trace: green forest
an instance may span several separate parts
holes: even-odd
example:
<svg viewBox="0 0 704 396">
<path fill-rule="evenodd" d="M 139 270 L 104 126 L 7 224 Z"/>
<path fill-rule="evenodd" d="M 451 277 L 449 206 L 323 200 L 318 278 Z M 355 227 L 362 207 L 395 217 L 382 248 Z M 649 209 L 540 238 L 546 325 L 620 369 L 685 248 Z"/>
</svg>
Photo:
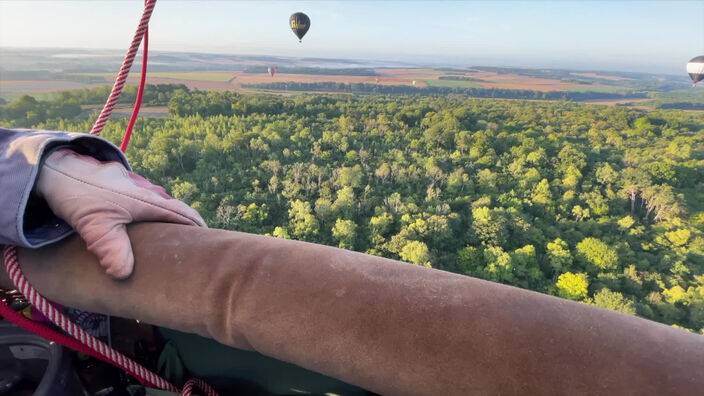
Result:
<svg viewBox="0 0 704 396">
<path fill-rule="evenodd" d="M 148 102 L 169 106 L 169 118 L 140 118 L 127 154 L 135 170 L 199 210 L 210 226 L 326 244 L 508 284 L 639 316 L 704 334 L 704 113 L 669 110 L 646 111 L 561 101 L 547 102 L 469 98 L 465 95 L 309 95 L 283 96 L 191 91 L 177 85 L 154 91 Z M 82 115 L 82 107 L 93 97 L 84 90 L 44 102 L 25 97 L 0 105 L 0 123 L 4 126 L 79 131 L 89 131 L 96 115 Z M 118 118 L 109 122 L 103 136 L 119 143 L 127 120 Z"/>
</svg>

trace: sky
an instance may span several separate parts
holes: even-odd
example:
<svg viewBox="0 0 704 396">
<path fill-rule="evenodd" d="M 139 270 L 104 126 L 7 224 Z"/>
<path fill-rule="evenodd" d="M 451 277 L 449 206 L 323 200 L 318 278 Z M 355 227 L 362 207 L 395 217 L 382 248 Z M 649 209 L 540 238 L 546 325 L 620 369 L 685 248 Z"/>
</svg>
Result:
<svg viewBox="0 0 704 396">
<path fill-rule="evenodd" d="M 150 23 L 150 50 L 172 51 L 387 60 L 454 66 L 484 65 L 654 72 L 673 74 L 682 73 L 688 59 L 704 54 L 704 0 L 674 1 L 418 1 L 331 1 L 159 0 Z M 142 0 L 103 1 L 99 0 L 66 1 L 0 0 L 0 46 L 15 47 L 124 49 L 128 46 L 141 13 Z M 288 15 L 298 11 L 306 12 L 311 19 L 311 29 L 300 45 L 288 27 Z"/>
</svg>

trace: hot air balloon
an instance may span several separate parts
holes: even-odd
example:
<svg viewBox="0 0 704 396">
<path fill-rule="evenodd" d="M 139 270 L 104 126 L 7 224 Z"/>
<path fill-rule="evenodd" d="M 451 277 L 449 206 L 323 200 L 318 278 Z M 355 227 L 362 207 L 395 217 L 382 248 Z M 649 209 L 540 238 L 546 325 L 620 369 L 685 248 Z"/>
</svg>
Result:
<svg viewBox="0 0 704 396">
<path fill-rule="evenodd" d="M 413 86 L 416 86 L 417 85 L 417 81 L 415 80 L 413 80 L 412 83 Z"/>
<path fill-rule="evenodd" d="M 276 72 L 276 68 L 274 67 L 268 67 L 267 72 L 268 70 L 269 75 L 272 77 L 274 76 Z"/>
<path fill-rule="evenodd" d="M 377 83 L 380 83 L 380 77 L 377 76 L 375 79 L 376 84 Z"/>
<path fill-rule="evenodd" d="M 291 15 L 289 19 L 289 24 L 295 35 L 299 38 L 300 43 L 310 27 L 310 19 L 305 13 L 298 12 Z"/>
<path fill-rule="evenodd" d="M 695 86 L 699 82 L 704 80 L 704 55 L 698 56 L 690 60 L 687 64 L 686 69 Z"/>
</svg>

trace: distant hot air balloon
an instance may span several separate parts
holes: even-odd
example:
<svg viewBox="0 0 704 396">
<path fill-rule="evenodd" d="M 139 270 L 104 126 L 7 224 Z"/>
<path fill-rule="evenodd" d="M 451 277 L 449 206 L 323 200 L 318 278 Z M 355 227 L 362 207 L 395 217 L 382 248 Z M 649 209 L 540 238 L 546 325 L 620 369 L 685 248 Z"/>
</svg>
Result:
<svg viewBox="0 0 704 396">
<path fill-rule="evenodd" d="M 377 76 L 375 79 L 376 84 L 377 83 L 380 83 L 380 77 Z"/>
<path fill-rule="evenodd" d="M 417 85 L 417 81 L 415 80 L 413 80 L 412 83 L 413 86 L 416 86 Z"/>
<path fill-rule="evenodd" d="M 276 68 L 274 67 L 268 67 L 267 72 L 268 70 L 269 75 L 272 77 L 274 76 L 276 72 Z"/>
<path fill-rule="evenodd" d="M 704 55 L 698 56 L 690 60 L 687 64 L 686 70 L 695 85 L 700 81 L 704 80 Z"/>
<path fill-rule="evenodd" d="M 310 27 L 310 21 L 309 17 L 305 14 L 301 12 L 298 12 L 291 15 L 289 19 L 289 24 L 295 35 L 299 38 L 300 43 Z"/>
</svg>

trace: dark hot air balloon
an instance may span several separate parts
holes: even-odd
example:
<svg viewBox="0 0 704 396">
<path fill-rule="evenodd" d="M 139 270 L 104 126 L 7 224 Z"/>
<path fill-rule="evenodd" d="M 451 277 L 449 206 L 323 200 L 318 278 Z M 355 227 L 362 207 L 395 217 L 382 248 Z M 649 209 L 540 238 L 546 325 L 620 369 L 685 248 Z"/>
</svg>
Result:
<svg viewBox="0 0 704 396">
<path fill-rule="evenodd" d="M 269 75 L 272 77 L 274 76 L 276 72 L 276 68 L 274 67 L 268 67 L 267 72 L 268 70 Z"/>
<path fill-rule="evenodd" d="M 689 61 L 686 68 L 687 72 L 695 85 L 700 81 L 704 80 L 704 55 L 693 58 Z"/>
<path fill-rule="evenodd" d="M 289 23 L 290 27 L 294 33 L 299 39 L 300 43 L 310 27 L 310 19 L 305 13 L 298 12 L 291 15 L 289 19 Z"/>
</svg>

